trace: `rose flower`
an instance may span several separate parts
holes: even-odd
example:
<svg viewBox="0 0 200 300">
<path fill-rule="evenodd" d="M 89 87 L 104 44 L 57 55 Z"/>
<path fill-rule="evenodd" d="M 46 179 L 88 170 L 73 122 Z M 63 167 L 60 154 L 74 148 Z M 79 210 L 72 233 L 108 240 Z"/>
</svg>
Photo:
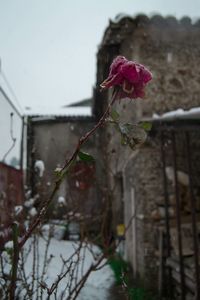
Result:
<svg viewBox="0 0 200 300">
<path fill-rule="evenodd" d="M 117 98 L 121 99 L 126 98 L 133 99 L 140 98 L 144 98 L 145 94 L 144 90 L 147 83 L 152 79 L 152 75 L 150 71 L 141 64 L 132 61 L 128 61 L 125 57 L 121 56 L 117 56 L 113 61 L 110 67 L 109 77 L 103 81 L 101 85 L 100 85 L 102 89 L 107 89 L 113 87 L 119 87 L 118 91 Z"/>
</svg>

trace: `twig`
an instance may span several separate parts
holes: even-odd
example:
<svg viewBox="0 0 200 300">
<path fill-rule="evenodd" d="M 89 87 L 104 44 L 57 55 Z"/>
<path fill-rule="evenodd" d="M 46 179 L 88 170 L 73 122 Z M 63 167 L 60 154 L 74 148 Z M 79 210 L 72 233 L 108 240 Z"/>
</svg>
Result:
<svg viewBox="0 0 200 300">
<path fill-rule="evenodd" d="M 49 262 L 47 258 L 48 254 L 49 245 L 50 245 L 52 231 L 51 233 L 51 227 L 49 231 L 48 237 L 45 248 L 44 260 L 43 265 L 42 274 L 40 280 L 40 282 L 43 282 L 44 281 L 44 277 L 47 270 L 48 262 Z M 42 300 L 43 296 L 43 288 L 41 288 L 40 293 L 40 299 Z M 51 257 L 50 258 L 51 260 Z"/>
<path fill-rule="evenodd" d="M 74 263 L 72 260 L 71 262 L 67 269 L 62 275 L 58 275 L 58 278 L 56 282 L 52 284 L 51 288 L 47 290 L 48 295 L 47 299 L 50 299 L 50 297 L 55 290 L 57 289 L 58 285 L 63 278 L 67 276 L 66 275 L 70 272 L 71 268 Z"/>
<path fill-rule="evenodd" d="M 80 280 L 78 283 L 71 292 L 68 298 L 68 300 L 76 299 L 81 290 L 85 283 L 91 272 L 96 270 L 102 261 L 105 257 L 105 254 L 102 254 L 102 255 L 96 263 L 91 265 L 90 267 L 84 275 Z"/>
<path fill-rule="evenodd" d="M 72 266 L 73 265 L 79 262 L 79 254 L 82 248 L 82 242 L 80 242 L 80 244 L 73 254 L 66 260 L 61 256 L 61 257 L 63 264 L 60 274 L 57 277 L 57 278 L 52 284 L 50 288 L 47 288 L 48 298 L 46 299 L 49 299 L 51 295 L 52 295 L 55 290 L 57 290 L 59 284 L 62 279 L 70 272 L 71 272 Z M 73 261 L 73 259 L 76 254 L 77 256 L 77 257 L 76 261 Z M 67 267 L 67 268 L 64 272 L 64 268 Z M 74 269 L 75 271 L 75 268 Z"/>
<path fill-rule="evenodd" d="M 12 225 L 13 243 L 13 249 L 12 266 L 12 272 L 10 288 L 10 300 L 14 300 L 15 296 L 16 283 L 17 277 L 17 273 L 18 263 L 19 255 L 18 238 L 18 226 L 17 222 L 14 222 Z"/>
<path fill-rule="evenodd" d="M 26 275 L 25 269 L 25 265 L 24 254 L 22 250 L 20 254 L 21 258 L 21 265 L 20 263 L 19 268 L 20 276 L 22 281 L 22 285 L 25 289 L 26 291 L 26 295 L 23 297 L 26 299 L 27 294 L 28 296 L 31 300 L 31 293 L 28 282 L 28 277 Z"/>
<path fill-rule="evenodd" d="M 37 238 L 35 234 L 33 237 L 33 248 L 32 263 L 32 279 L 31 286 L 30 291 L 31 289 L 31 295 L 33 295 L 34 291 L 35 283 L 36 277 L 35 279 L 36 267 L 36 262 L 37 264 L 36 257 L 36 240 Z"/>
</svg>

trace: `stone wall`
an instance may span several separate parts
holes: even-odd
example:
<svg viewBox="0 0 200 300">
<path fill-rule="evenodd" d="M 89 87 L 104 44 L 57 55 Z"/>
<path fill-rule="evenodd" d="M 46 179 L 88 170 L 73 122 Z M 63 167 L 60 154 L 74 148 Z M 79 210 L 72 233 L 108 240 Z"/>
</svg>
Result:
<svg viewBox="0 0 200 300">
<path fill-rule="evenodd" d="M 132 218 L 131 225 L 127 232 L 126 239 L 127 242 L 126 247 L 126 257 L 132 264 L 135 275 L 149 287 L 157 285 L 158 260 L 156 251 L 158 247 L 158 230 L 157 225 L 151 217 L 151 213 L 156 209 L 156 205 L 158 198 L 163 196 L 163 183 L 159 144 L 150 142 L 152 143 L 147 144 L 137 151 L 127 165 L 124 173 L 125 189 L 124 195 L 125 207 L 125 222 L 127 226 Z M 150 277 L 152 281 L 148 281 Z"/>
<path fill-rule="evenodd" d="M 146 101 L 141 102 L 143 112 L 143 116 L 152 116 L 153 112 L 161 113 L 179 108 L 180 106 L 184 109 L 199 106 L 200 101 L 199 97 L 200 89 L 200 72 L 198 67 L 200 60 L 199 56 L 200 48 L 200 25 L 198 20 L 194 25 L 189 18 L 184 18 L 179 21 L 172 17 L 164 18 L 160 16 L 155 16 L 149 19 L 147 16 L 140 15 L 135 18 L 123 18 L 117 23 L 110 23 L 109 30 L 107 29 L 101 45 L 101 52 L 106 49 L 109 53 L 109 47 L 118 46 L 113 56 L 120 54 L 125 56 L 129 59 L 138 61 L 148 67 L 153 72 L 153 80 L 147 90 L 146 97 Z"/>
<path fill-rule="evenodd" d="M 129 53 L 129 58 L 138 60 L 145 65 L 149 67 L 153 74 L 153 80 L 148 89 L 147 96 L 147 101 L 142 103 L 143 116 L 150 116 L 154 113 L 161 113 L 179 108 L 187 109 L 192 107 L 199 106 L 200 102 L 200 72 L 198 66 L 200 62 L 199 52 L 200 54 L 200 27 L 188 24 L 187 22 L 179 22 L 173 18 L 164 19 L 159 17 L 155 17 L 150 20 L 149 24 L 144 24 L 134 31 L 130 37 L 130 42 L 133 46 Z M 137 44 L 136 49 L 133 45 Z"/>
<path fill-rule="evenodd" d="M 99 93 L 99 84 L 108 76 L 108 68 L 114 57 L 119 54 L 143 64 L 149 68 L 153 74 L 153 79 L 146 91 L 146 99 L 130 101 L 123 100 L 119 103 L 115 103 L 115 108 L 120 114 L 121 121 L 135 123 L 142 118 L 151 118 L 153 113 L 161 114 L 165 112 L 179 108 L 188 109 L 200 105 L 200 73 L 199 69 L 200 57 L 200 26 L 199 21 L 192 25 L 190 18 L 184 18 L 179 22 L 174 17 L 164 18 L 160 16 L 149 17 L 141 15 L 134 18 L 124 17 L 118 21 L 110 23 L 106 31 L 97 56 L 97 86 L 95 92 L 95 108 L 100 116 L 111 97 L 111 92 Z M 107 126 L 102 134 L 101 138 L 107 145 L 106 152 L 109 157 L 108 162 L 113 174 L 109 176 L 109 186 L 112 191 L 114 186 L 118 192 L 116 176 L 123 173 L 124 189 L 123 197 L 116 191 L 113 195 L 113 228 L 115 232 L 116 225 L 121 222 L 119 211 L 115 207 L 120 207 L 119 203 L 123 201 L 124 209 L 124 223 L 128 224 L 134 212 L 136 216 L 132 220 L 126 236 L 126 257 L 132 264 L 134 273 L 144 280 L 146 280 L 146 286 L 157 288 L 158 264 L 158 259 L 156 251 L 158 247 L 158 227 L 151 217 L 151 213 L 156 207 L 158 199 L 163 197 L 161 160 L 160 155 L 160 138 L 150 140 L 147 144 L 137 151 L 132 151 L 120 145 L 120 136 L 111 126 Z"/>
</svg>

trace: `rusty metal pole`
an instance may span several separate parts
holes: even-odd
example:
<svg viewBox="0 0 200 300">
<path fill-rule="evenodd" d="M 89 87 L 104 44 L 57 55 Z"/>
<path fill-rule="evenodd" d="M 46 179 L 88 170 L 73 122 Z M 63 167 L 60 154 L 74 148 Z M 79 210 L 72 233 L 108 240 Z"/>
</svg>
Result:
<svg viewBox="0 0 200 300">
<path fill-rule="evenodd" d="M 191 211 L 192 223 L 193 241 L 194 257 L 196 286 L 196 299 L 200 299 L 200 292 L 199 263 L 199 256 L 198 237 L 197 224 L 196 211 L 196 207 L 193 189 L 192 167 L 191 159 L 190 142 L 190 137 L 189 132 L 185 132 L 186 144 L 186 150 L 187 164 L 189 179 L 189 185 L 190 199 Z"/>
<path fill-rule="evenodd" d="M 166 256 L 170 258 L 171 252 L 170 234 L 169 215 L 169 199 L 167 183 L 166 170 L 165 172 L 166 166 L 166 162 L 165 143 L 165 135 L 162 129 L 161 134 L 161 157 L 162 161 L 163 181 L 164 192 L 165 208 L 165 217 L 166 237 Z M 168 284 L 166 292 L 167 294 L 166 296 L 170 297 L 171 300 L 172 298 L 172 288 L 173 290 L 172 281 L 172 275 L 171 270 L 168 266 L 166 269 L 167 274 L 167 278 Z"/>
<path fill-rule="evenodd" d="M 176 138 L 175 131 L 172 131 L 172 145 L 173 161 L 174 173 L 175 185 L 176 205 L 175 204 L 176 212 L 176 225 L 177 229 L 178 245 L 179 258 L 180 272 L 181 293 L 181 300 L 185 300 L 185 282 L 184 265 L 183 256 L 182 243 L 181 224 L 180 204 L 179 190 L 177 174 L 177 161 L 176 142 Z"/>
</svg>

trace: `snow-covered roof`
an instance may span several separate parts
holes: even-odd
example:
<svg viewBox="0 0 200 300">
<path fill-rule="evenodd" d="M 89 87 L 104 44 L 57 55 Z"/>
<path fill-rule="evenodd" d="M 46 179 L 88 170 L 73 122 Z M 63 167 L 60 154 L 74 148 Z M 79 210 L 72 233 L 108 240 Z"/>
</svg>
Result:
<svg viewBox="0 0 200 300">
<path fill-rule="evenodd" d="M 200 107 L 195 107 L 188 110 L 184 110 L 180 108 L 176 110 L 167 112 L 161 115 L 155 114 L 152 115 L 153 120 L 166 120 L 164 121 L 171 120 L 183 120 L 190 119 L 194 120 L 196 119 L 200 120 Z"/>
<path fill-rule="evenodd" d="M 42 117 L 53 116 L 57 117 L 62 116 L 90 116 L 92 115 L 91 111 L 91 107 L 83 107 L 79 106 L 75 107 L 67 107 L 47 106 L 37 106 L 35 107 L 26 107 L 25 110 L 25 115 L 28 116 L 40 116 Z"/>
</svg>

